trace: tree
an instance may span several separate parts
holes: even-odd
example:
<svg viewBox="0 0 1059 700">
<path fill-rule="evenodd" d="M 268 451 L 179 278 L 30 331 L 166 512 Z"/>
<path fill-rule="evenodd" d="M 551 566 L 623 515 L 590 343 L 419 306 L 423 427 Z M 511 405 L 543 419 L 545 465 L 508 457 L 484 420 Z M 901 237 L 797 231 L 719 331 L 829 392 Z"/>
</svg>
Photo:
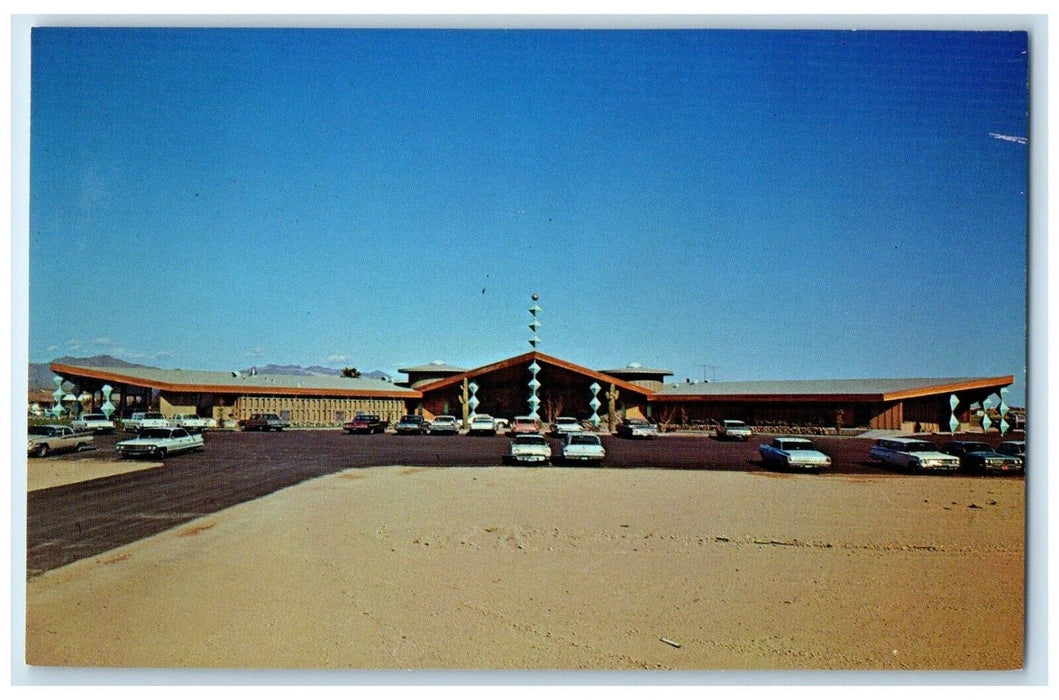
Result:
<svg viewBox="0 0 1059 700">
<path fill-rule="evenodd" d="M 341 370 L 341 377 L 348 378 L 356 378 L 361 376 L 361 374 L 356 368 L 350 367 L 346 367 Z"/>
</svg>

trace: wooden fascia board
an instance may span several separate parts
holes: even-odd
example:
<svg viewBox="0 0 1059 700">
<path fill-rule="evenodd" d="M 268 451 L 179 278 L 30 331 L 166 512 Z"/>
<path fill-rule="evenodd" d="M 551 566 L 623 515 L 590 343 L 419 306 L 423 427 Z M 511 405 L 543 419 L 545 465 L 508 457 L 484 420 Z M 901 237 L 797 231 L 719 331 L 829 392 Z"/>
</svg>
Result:
<svg viewBox="0 0 1059 700">
<path fill-rule="evenodd" d="M 694 394 L 655 394 L 649 397 L 651 402 L 678 402 L 683 401 L 706 402 L 714 401 L 719 402 L 758 402 L 767 401 L 788 403 L 793 402 L 843 402 L 847 401 L 860 402 L 880 402 L 887 399 L 882 394 L 805 394 L 785 395 L 763 394 L 722 394 L 714 395 Z"/>
<path fill-rule="evenodd" d="M 329 389 L 306 387 L 211 385 L 207 384 L 182 384 L 153 380 L 110 372 L 57 364 L 51 364 L 52 372 L 107 381 L 123 384 L 148 387 L 155 390 L 188 393 L 208 393 L 234 395 L 255 395 L 260 394 L 290 396 L 337 396 L 353 398 L 381 398 L 410 399 L 421 398 L 423 393 L 411 389 L 398 392 L 389 392 L 381 390 Z"/>
<path fill-rule="evenodd" d="M 524 354 L 439 380 L 431 384 L 420 387 L 420 391 L 426 393 L 444 389 L 450 386 L 460 384 L 465 379 L 469 379 L 516 366 L 524 362 L 535 360 L 590 377 L 598 381 L 613 384 L 617 387 L 650 397 L 653 392 L 649 389 L 631 383 L 536 351 Z"/>
<path fill-rule="evenodd" d="M 926 397 L 934 395 L 951 394 L 969 390 L 999 388 L 1012 384 L 1014 380 L 1013 374 L 1007 376 L 986 378 L 952 384 L 927 387 L 888 393 L 884 395 L 885 400 L 892 401 Z"/>
</svg>

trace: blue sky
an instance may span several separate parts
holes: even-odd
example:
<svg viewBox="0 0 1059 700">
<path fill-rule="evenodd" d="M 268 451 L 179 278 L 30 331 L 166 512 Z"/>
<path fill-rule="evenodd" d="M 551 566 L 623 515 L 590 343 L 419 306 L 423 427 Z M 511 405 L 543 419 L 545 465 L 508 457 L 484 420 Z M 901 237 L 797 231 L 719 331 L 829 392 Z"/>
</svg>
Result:
<svg viewBox="0 0 1059 700">
<path fill-rule="evenodd" d="M 673 370 L 677 379 L 1017 376 L 1012 398 L 1024 392 L 1028 150 L 1027 40 L 1020 32 L 735 31 L 203 30 L 37 28 L 32 38 L 29 360 L 104 353 L 155 366 L 226 370 L 276 362 L 389 371 L 438 359 L 471 368 L 529 350 L 530 293 L 540 293 L 542 351 L 597 369 L 639 363 Z"/>
</svg>

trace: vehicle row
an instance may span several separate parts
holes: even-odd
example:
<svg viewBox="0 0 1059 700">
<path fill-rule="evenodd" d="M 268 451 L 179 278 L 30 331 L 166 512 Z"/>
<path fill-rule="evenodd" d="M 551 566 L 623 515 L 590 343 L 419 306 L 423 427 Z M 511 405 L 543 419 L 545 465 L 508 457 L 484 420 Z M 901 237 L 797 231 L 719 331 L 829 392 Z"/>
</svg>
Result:
<svg viewBox="0 0 1059 700">
<path fill-rule="evenodd" d="M 960 470 L 972 473 L 1013 472 L 1025 473 L 1025 441 L 1007 441 L 1000 444 L 995 451 L 988 443 L 977 441 L 949 441 L 938 447 L 932 442 L 922 438 L 879 438 L 868 452 L 872 459 L 915 473 L 930 471 L 953 471 Z"/>
<path fill-rule="evenodd" d="M 149 427 L 140 429 L 135 438 L 118 442 L 115 448 L 120 457 L 142 457 L 163 458 L 169 455 L 203 449 L 204 443 L 201 432 L 190 433 L 186 428 L 173 426 Z M 57 425 L 37 425 L 28 427 L 27 456 L 43 458 L 55 453 L 86 450 L 95 448 L 93 431 L 75 431 L 71 426 Z"/>
</svg>

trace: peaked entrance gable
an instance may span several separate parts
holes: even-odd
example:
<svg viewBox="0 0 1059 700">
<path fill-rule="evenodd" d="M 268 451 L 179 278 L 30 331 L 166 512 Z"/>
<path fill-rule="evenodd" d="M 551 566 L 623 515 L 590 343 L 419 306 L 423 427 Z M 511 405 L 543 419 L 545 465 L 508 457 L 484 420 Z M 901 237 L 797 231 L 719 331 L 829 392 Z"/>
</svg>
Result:
<svg viewBox="0 0 1059 700">
<path fill-rule="evenodd" d="M 539 413 L 543 420 L 550 421 L 559 415 L 570 416 L 583 420 L 592 416 L 593 409 L 590 403 L 595 396 L 601 404 L 597 414 L 602 418 L 606 417 L 608 401 L 606 394 L 612 386 L 617 392 L 615 407 L 622 415 L 630 411 L 641 415 L 647 410 L 647 401 L 652 392 L 646 388 L 588 368 L 536 351 L 526 353 L 417 387 L 423 394 L 422 408 L 431 415 L 450 414 L 462 417 L 465 398 L 463 384 L 465 380 L 478 386 L 474 396 L 478 402 L 474 412 L 506 418 L 529 414 L 530 381 L 533 377 L 528 368 L 535 361 L 540 368 L 536 376 L 540 384 L 538 395 L 540 399 Z M 594 383 L 600 386 L 599 392 L 594 394 L 590 388 Z"/>
</svg>

